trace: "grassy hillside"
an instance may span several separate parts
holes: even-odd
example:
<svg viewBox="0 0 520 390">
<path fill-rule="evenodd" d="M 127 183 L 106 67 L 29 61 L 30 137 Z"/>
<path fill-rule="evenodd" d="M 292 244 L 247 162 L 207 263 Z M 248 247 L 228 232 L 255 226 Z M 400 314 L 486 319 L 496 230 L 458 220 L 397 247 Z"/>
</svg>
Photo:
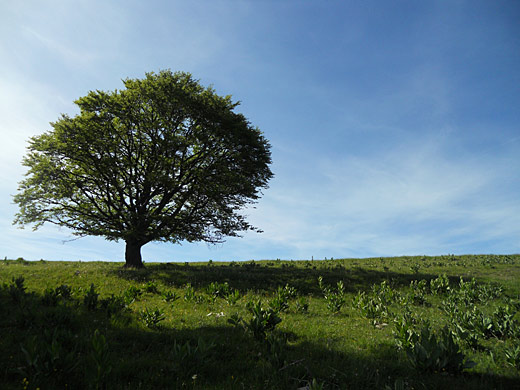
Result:
<svg viewBox="0 0 520 390">
<path fill-rule="evenodd" d="M 28 262 L 21 259 L 0 261 L 0 382 L 5 389 L 103 389 L 454 389 L 520 389 L 520 255 L 499 256 L 495 255 L 414 257 L 312 261 L 265 261 L 234 263 L 149 263 L 144 270 L 124 270 L 121 263 L 89 262 Z"/>
</svg>

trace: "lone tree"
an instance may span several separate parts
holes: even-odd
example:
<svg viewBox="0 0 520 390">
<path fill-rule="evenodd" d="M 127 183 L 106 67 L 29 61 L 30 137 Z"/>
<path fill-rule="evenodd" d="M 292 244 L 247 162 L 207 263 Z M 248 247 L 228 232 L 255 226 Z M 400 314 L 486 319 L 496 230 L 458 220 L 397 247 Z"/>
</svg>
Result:
<svg viewBox="0 0 520 390">
<path fill-rule="evenodd" d="M 231 96 L 219 97 L 212 88 L 204 88 L 189 73 L 166 71 L 148 73 L 144 79 L 127 79 L 123 81 L 125 88 L 111 92 L 95 91 L 75 101 L 81 112 L 73 118 L 63 114 L 52 126 L 52 130 L 30 139 L 27 154 L 22 162 L 29 169 L 13 200 L 20 206 L 14 224 L 34 224 L 34 230 L 46 222 L 70 228 L 78 236 L 102 236 L 109 240 L 126 242 L 125 258 L 127 267 L 143 267 L 140 247 L 152 241 L 179 242 L 205 241 L 211 243 L 223 242 L 224 236 L 237 236 L 239 231 L 255 230 L 238 211 L 248 204 L 255 203 L 273 175 L 269 167 L 271 162 L 270 145 L 258 128 L 253 127 L 242 114 L 234 112 L 239 103 L 232 101 Z"/>
</svg>

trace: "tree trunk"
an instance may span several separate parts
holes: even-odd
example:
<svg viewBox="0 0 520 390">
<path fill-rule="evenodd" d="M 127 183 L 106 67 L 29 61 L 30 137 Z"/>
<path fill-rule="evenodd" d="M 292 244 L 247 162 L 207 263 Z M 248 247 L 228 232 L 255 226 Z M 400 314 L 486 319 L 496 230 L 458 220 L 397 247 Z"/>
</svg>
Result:
<svg viewBox="0 0 520 390">
<path fill-rule="evenodd" d="M 142 244 L 134 243 L 136 242 L 126 241 L 125 260 L 126 261 L 125 268 L 143 268 L 144 266 L 142 260 L 141 254 L 141 250 Z"/>
</svg>

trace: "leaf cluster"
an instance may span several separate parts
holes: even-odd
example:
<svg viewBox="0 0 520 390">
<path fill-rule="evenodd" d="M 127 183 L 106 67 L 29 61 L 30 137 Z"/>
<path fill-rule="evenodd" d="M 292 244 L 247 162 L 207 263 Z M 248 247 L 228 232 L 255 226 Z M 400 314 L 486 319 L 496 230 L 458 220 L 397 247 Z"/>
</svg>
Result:
<svg viewBox="0 0 520 390">
<path fill-rule="evenodd" d="M 272 176 L 270 146 L 258 128 L 253 127 L 243 115 L 233 111 L 240 104 L 232 101 L 231 96 L 218 96 L 212 88 L 204 88 L 189 73 L 166 71 L 148 73 L 144 79 L 125 79 L 125 89 L 108 92 L 96 90 L 75 101 L 81 112 L 75 116 L 63 115 L 51 125 L 53 130 L 31 138 L 23 164 L 29 169 L 13 200 L 21 207 L 14 222 L 20 225 L 31 224 L 36 228 L 47 222 L 70 228 L 77 235 L 96 235 L 111 240 L 122 239 L 140 246 L 152 241 L 194 241 L 221 242 L 224 236 L 235 236 L 240 231 L 254 229 L 238 211 L 247 204 L 256 201 Z"/>
</svg>

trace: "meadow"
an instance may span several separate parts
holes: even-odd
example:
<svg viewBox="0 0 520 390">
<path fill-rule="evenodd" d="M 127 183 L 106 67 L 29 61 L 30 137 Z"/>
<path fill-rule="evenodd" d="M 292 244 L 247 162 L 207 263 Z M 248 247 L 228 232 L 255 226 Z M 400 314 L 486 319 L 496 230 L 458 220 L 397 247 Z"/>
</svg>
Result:
<svg viewBox="0 0 520 390">
<path fill-rule="evenodd" d="M 446 255 L 434 257 L 427 256 L 357 259 L 183 263 L 147 263 L 144 269 L 124 269 L 121 263 L 0 260 L 0 381 L 2 389 L 372 389 L 520 389 L 520 255 Z"/>
</svg>

